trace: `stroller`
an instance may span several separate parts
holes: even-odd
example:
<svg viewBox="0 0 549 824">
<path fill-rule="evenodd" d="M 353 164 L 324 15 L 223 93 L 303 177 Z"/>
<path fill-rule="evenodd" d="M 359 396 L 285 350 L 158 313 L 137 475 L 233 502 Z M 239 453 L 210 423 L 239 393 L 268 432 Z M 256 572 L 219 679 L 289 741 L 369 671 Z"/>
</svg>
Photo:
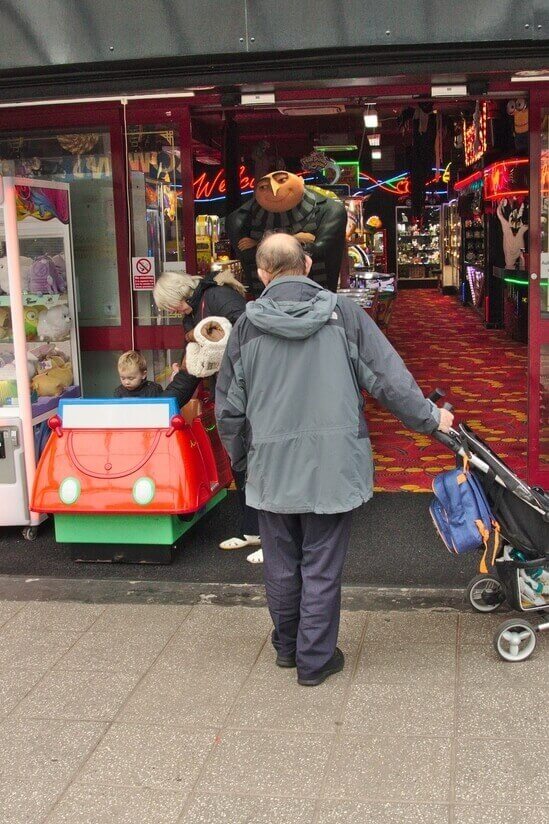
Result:
<svg viewBox="0 0 549 824">
<path fill-rule="evenodd" d="M 477 436 L 466 424 L 460 424 L 448 434 L 437 432 L 436 438 L 458 456 L 467 460 L 471 469 L 483 488 L 490 505 L 495 527 L 491 542 L 486 548 L 480 566 L 480 573 L 469 582 L 467 596 L 473 610 L 484 613 L 492 613 L 505 603 L 520 612 L 542 613 L 549 610 L 549 494 L 540 488 L 530 487 L 516 476 L 482 439 Z M 549 629 L 549 620 L 536 624 L 521 618 L 513 618 L 503 622 L 497 629 L 494 638 L 494 646 L 503 659 L 510 662 L 524 661 L 534 652 L 538 633 Z M 437 389 L 429 398 L 435 403 L 444 395 Z"/>
</svg>

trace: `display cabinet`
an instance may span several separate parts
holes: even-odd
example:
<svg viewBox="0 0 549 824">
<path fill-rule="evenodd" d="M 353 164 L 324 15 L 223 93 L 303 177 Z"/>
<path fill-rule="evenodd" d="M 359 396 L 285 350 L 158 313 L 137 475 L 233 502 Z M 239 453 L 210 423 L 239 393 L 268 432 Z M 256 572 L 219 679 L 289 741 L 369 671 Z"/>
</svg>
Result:
<svg viewBox="0 0 549 824">
<path fill-rule="evenodd" d="M 407 207 L 396 207 L 397 274 L 401 286 L 408 280 L 409 284 L 431 286 L 436 285 L 441 268 L 441 223 L 440 206 L 424 208 L 420 221 L 413 219 L 411 209 Z"/>
<path fill-rule="evenodd" d="M 2 190 L 0 216 L 0 410 L 0 525 L 26 525 L 25 537 L 33 537 L 33 531 L 39 520 L 28 508 L 36 461 L 45 437 L 45 421 L 56 413 L 60 399 L 80 396 L 80 365 L 71 227 L 69 185 L 36 179 L 0 178 Z"/>
</svg>

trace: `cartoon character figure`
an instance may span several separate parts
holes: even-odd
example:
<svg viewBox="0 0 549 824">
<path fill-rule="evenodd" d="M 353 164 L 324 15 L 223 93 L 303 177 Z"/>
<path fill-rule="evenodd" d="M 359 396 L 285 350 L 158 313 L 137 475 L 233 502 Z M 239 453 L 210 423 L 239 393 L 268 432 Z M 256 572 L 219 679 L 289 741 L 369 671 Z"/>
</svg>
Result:
<svg viewBox="0 0 549 824">
<path fill-rule="evenodd" d="M 40 314 L 37 326 L 37 333 L 40 340 L 53 341 L 60 341 L 65 340 L 69 337 L 72 321 L 67 304 L 61 303 L 48 309 Z"/>
<path fill-rule="evenodd" d="M 41 312 L 45 311 L 45 307 L 26 306 L 24 309 L 24 316 L 25 332 L 27 341 L 32 341 L 36 339 L 38 322 Z"/>
<path fill-rule="evenodd" d="M 529 228 L 527 224 L 523 223 L 524 204 L 514 207 L 506 218 L 504 211 L 508 204 L 508 200 L 504 199 L 499 202 L 497 209 L 497 215 L 501 223 L 503 234 L 503 245 L 505 260 L 505 267 L 508 269 L 514 269 L 518 263 L 518 268 L 525 269 L 524 249 L 525 245 L 525 235 Z"/>
<path fill-rule="evenodd" d="M 514 125 L 514 130 L 515 146 L 518 151 L 525 152 L 528 150 L 528 140 L 529 120 L 528 101 L 524 98 L 516 98 L 518 99 L 508 101 L 506 109 L 509 116 L 513 117 Z"/>
<path fill-rule="evenodd" d="M 341 202 L 320 194 L 305 187 L 303 179 L 297 175 L 280 169 L 257 180 L 253 199 L 228 215 L 226 219 L 226 227 L 229 238 L 241 261 L 246 279 L 250 285 L 256 276 L 255 249 L 266 232 L 279 230 L 291 234 L 301 242 L 314 261 L 310 276 L 334 291 L 337 287 L 345 242 L 346 210 Z"/>
</svg>

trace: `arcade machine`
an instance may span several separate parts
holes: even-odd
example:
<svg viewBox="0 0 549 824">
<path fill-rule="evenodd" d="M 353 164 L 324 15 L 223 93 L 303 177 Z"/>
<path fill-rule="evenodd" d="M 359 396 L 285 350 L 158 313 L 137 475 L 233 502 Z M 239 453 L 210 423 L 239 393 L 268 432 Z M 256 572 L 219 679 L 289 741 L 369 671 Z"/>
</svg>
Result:
<svg viewBox="0 0 549 824">
<path fill-rule="evenodd" d="M 0 260 L 0 526 L 22 526 L 24 538 L 31 540 L 36 536 L 38 526 L 45 517 L 29 507 L 37 459 L 45 438 L 45 421 L 56 413 L 61 399 L 78 397 L 80 393 L 80 371 L 71 228 L 69 185 L 48 180 L 0 177 L 0 244 L 3 248 L 3 256 Z"/>
<path fill-rule="evenodd" d="M 180 413 L 175 398 L 68 400 L 60 402 L 59 411 L 49 422 L 52 433 L 40 460 L 36 474 L 32 504 L 36 512 L 53 514 L 57 541 L 71 544 L 73 561 L 122 561 L 134 563 L 170 563 L 175 543 L 205 514 L 224 498 L 232 477 L 229 461 L 218 436 L 213 409 L 186 418 Z"/>
</svg>

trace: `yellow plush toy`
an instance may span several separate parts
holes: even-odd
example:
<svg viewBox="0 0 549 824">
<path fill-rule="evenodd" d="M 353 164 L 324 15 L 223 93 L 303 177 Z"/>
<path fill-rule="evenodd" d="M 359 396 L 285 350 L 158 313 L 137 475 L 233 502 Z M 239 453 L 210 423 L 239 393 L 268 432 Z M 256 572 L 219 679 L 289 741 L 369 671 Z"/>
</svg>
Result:
<svg viewBox="0 0 549 824">
<path fill-rule="evenodd" d="M 34 377 L 31 382 L 31 389 L 36 392 L 39 397 L 52 397 L 61 395 L 64 390 L 73 383 L 73 373 L 71 363 L 67 362 L 64 366 L 55 366 L 47 371 L 39 374 Z"/>
</svg>

